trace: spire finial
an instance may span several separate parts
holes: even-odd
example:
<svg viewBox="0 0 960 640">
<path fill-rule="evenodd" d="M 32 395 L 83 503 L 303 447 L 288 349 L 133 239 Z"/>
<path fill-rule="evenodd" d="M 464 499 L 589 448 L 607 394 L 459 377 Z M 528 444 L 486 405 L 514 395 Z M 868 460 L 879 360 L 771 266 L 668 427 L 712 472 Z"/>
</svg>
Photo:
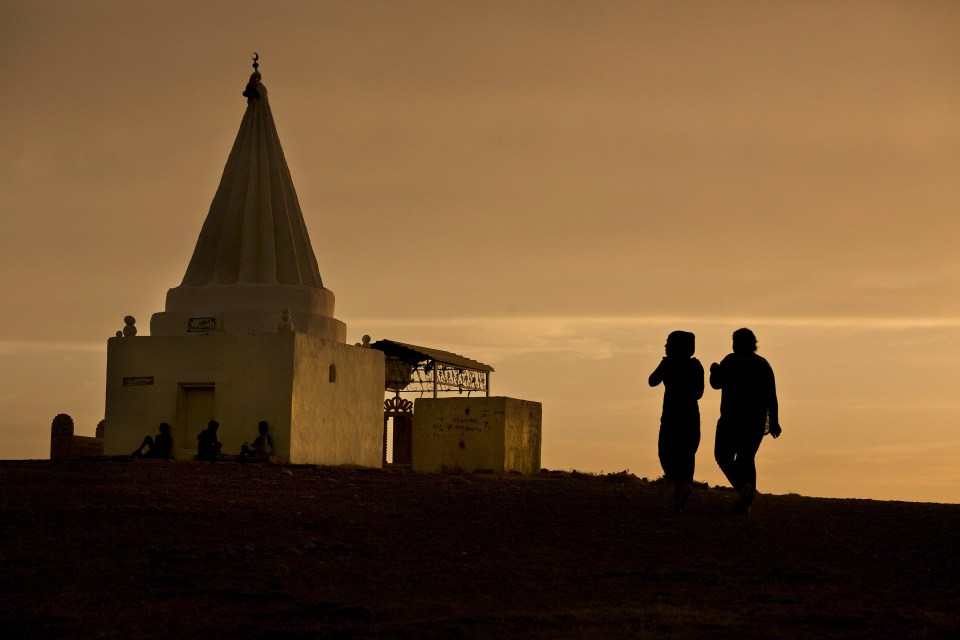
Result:
<svg viewBox="0 0 960 640">
<path fill-rule="evenodd" d="M 259 64 L 258 65 L 259 55 L 257 52 L 253 52 L 252 60 L 253 60 L 252 66 L 254 70 L 242 95 L 247 98 L 248 105 L 252 104 L 258 100 L 260 96 L 260 93 L 256 87 L 260 84 L 261 76 L 258 70 Z"/>
</svg>

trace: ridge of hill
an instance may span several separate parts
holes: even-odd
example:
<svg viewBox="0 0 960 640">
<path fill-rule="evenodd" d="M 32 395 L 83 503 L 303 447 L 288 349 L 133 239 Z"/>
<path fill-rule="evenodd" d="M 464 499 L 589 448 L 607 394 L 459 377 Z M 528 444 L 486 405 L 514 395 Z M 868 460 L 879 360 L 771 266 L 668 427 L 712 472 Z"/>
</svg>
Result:
<svg viewBox="0 0 960 640">
<path fill-rule="evenodd" d="M 0 461 L 0 591 L 0 635 L 19 638 L 300 637 L 415 638 L 806 637 L 960 637 L 960 505 L 810 498 L 759 494 L 750 517 L 730 515 L 732 491 L 700 488 L 682 515 L 669 510 L 671 488 L 624 473 L 599 475 L 547 471 L 535 477 L 419 474 L 408 471 L 217 463 L 141 461 Z"/>
</svg>

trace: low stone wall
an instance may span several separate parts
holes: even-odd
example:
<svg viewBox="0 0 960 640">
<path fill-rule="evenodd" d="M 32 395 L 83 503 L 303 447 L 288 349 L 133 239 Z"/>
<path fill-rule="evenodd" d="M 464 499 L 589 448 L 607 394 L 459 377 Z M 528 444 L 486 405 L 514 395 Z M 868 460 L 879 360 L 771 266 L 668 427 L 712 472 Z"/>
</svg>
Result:
<svg viewBox="0 0 960 640">
<path fill-rule="evenodd" d="M 74 421 L 68 414 L 58 414 L 53 420 L 51 426 L 51 437 L 50 460 L 67 460 L 102 456 L 104 452 L 103 441 L 103 423 L 98 424 L 95 437 L 74 435 Z"/>
</svg>

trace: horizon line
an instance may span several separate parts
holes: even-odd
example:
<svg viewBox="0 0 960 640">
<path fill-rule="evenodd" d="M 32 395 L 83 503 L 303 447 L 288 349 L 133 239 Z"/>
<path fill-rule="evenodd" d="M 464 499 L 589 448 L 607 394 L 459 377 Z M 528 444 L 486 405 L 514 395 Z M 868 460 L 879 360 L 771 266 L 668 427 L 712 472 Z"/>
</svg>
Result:
<svg viewBox="0 0 960 640">
<path fill-rule="evenodd" d="M 960 317 L 889 316 L 885 317 L 849 316 L 790 316 L 784 317 L 751 315 L 737 316 L 711 316 L 699 318 L 691 315 L 562 315 L 539 314 L 517 316 L 503 315 L 453 316 L 444 318 L 430 317 L 385 318 L 370 317 L 353 319 L 350 325 L 397 326 L 465 326 L 481 324 L 496 326 L 520 326 L 528 324 L 604 325 L 609 326 L 623 325 L 644 326 L 677 325 L 742 327 L 747 326 L 771 326 L 805 328 L 836 328 L 870 330 L 902 330 L 914 328 L 934 329 L 941 328 L 960 328 Z M 106 342 L 37 340 L 0 339 L 0 355 L 9 355 L 27 350 L 50 351 L 68 349 L 75 351 L 96 352 L 105 350 Z"/>
<path fill-rule="evenodd" d="M 454 316 L 443 318 L 423 317 L 393 318 L 363 317 L 351 321 L 352 325 L 362 324 L 412 326 L 439 325 L 464 325 L 480 323 L 491 323 L 504 325 L 551 322 L 610 325 L 624 324 L 654 326 L 665 324 L 682 324 L 724 326 L 778 326 L 795 327 L 885 329 L 929 328 L 960 328 L 960 317 L 900 316 L 788 316 L 784 317 L 751 315 L 735 316 L 715 316 L 699 317 L 681 314 L 673 315 L 590 315 L 538 314 L 534 315 L 498 315 Z"/>
</svg>

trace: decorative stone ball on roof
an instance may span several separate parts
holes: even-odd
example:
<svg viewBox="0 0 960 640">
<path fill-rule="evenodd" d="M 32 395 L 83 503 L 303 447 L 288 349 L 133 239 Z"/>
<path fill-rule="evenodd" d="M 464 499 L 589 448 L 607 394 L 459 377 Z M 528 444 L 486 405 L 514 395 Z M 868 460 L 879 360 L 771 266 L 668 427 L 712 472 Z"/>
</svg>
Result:
<svg viewBox="0 0 960 640">
<path fill-rule="evenodd" d="M 125 326 L 122 332 L 124 337 L 132 337 L 137 335 L 137 329 L 135 325 L 136 319 L 132 316 L 124 316 L 124 320 Z"/>
</svg>

